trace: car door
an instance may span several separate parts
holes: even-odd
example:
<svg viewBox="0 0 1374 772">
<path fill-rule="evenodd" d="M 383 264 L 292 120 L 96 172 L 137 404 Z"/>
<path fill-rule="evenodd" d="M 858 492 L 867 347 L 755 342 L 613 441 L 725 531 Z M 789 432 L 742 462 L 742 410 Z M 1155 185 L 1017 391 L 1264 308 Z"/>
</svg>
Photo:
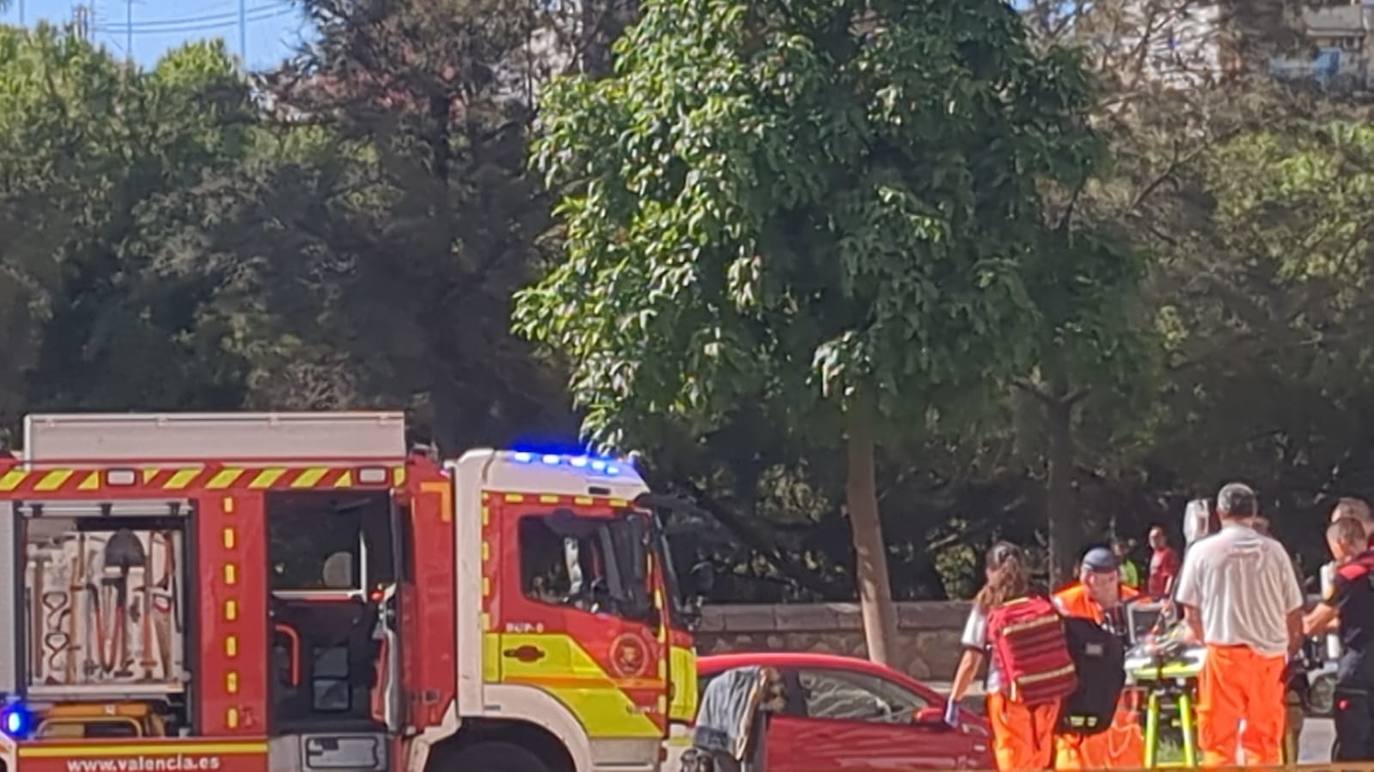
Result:
<svg viewBox="0 0 1374 772">
<path fill-rule="evenodd" d="M 820 668 L 797 668 L 787 679 L 790 688 L 801 690 L 800 699 L 789 699 L 788 711 L 771 716 L 766 741 L 768 768 L 802 772 L 833 772 L 840 770 L 948 769 L 966 766 L 970 755 L 970 740 L 961 733 L 942 726 L 917 726 L 914 721 L 917 710 L 933 706 L 926 698 L 894 682 L 860 671 Z"/>
</svg>

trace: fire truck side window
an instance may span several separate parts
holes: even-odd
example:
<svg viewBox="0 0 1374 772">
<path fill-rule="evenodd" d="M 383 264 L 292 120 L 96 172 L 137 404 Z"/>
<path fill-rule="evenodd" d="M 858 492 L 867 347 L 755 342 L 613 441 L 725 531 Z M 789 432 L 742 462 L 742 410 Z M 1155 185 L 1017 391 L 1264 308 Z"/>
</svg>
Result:
<svg viewBox="0 0 1374 772">
<path fill-rule="evenodd" d="M 519 521 L 522 590 L 525 596 L 539 603 L 568 606 L 592 613 L 608 613 L 634 619 L 647 619 L 650 615 L 647 573 L 644 569 L 647 559 L 643 541 L 625 517 L 612 520 L 573 517 L 570 513 L 561 512 L 548 515 L 528 515 Z"/>
<path fill-rule="evenodd" d="M 389 501 L 384 497 L 343 498 L 303 493 L 272 498 L 268 514 L 271 566 L 271 590 L 278 591 L 350 590 L 359 591 L 394 581 Z"/>
</svg>

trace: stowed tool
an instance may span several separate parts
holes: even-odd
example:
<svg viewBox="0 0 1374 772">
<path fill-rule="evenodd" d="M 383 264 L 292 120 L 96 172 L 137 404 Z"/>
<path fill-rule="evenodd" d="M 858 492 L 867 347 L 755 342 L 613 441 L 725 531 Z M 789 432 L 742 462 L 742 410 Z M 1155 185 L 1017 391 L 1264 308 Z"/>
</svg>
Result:
<svg viewBox="0 0 1374 772">
<path fill-rule="evenodd" d="M 437 772 L 455 769 L 592 772 L 607 747 L 626 770 L 670 768 L 668 739 L 696 716 L 697 685 L 690 622 L 662 519 L 677 502 L 652 496 L 630 460 L 559 451 L 475 449 L 447 461 L 410 443 L 403 413 L 30 415 L 24 422 L 24 456 L 0 453 L 0 772 L 61 772 L 76 769 L 180 770 L 184 772 Z"/>
</svg>

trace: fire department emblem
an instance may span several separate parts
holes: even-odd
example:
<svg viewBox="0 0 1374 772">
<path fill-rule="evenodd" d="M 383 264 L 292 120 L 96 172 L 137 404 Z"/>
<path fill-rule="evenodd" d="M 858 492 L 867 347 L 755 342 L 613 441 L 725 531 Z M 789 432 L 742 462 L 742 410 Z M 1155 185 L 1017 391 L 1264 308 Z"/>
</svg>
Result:
<svg viewBox="0 0 1374 772">
<path fill-rule="evenodd" d="M 627 633 L 616 638 L 612 643 L 610 649 L 610 664 L 616 675 L 625 678 L 632 678 L 642 676 L 648 668 L 649 658 L 647 646 L 639 636 Z"/>
</svg>

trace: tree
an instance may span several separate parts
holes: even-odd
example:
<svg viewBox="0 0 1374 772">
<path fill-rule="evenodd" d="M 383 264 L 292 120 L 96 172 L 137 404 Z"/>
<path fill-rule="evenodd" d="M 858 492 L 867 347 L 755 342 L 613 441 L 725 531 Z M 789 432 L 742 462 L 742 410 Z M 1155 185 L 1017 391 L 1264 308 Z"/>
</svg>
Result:
<svg viewBox="0 0 1374 772">
<path fill-rule="evenodd" d="M 320 36 L 291 66 L 262 78 L 278 125 L 265 128 L 261 152 L 230 180 L 208 180 L 187 196 L 189 206 L 200 211 L 187 243 L 226 267 L 237 283 L 222 292 L 215 307 L 236 334 L 233 346 L 253 363 L 250 400 L 253 404 L 322 408 L 364 404 L 406 405 L 444 448 L 454 451 L 477 444 L 505 444 L 529 435 L 571 435 L 575 428 L 558 375 L 509 332 L 509 295 L 530 276 L 548 220 L 548 203 L 527 168 L 526 148 L 535 91 L 547 68 L 575 65 L 556 34 L 540 36 L 552 22 L 527 2 L 514 0 L 368 1 L 313 0 L 306 5 Z"/>
<path fill-rule="evenodd" d="M 1045 469 L 1051 574 L 1068 575 L 1084 542 L 1112 528 L 1074 493 L 1088 479 L 1121 476 L 1141 480 L 1159 439 L 1150 432 L 1167 422 L 1167 409 L 1157 390 L 1169 388 L 1160 334 L 1171 322 L 1157 316 L 1174 305 L 1170 291 L 1181 252 L 1180 236 L 1206 226 L 1202 172 L 1214 148 L 1254 124 L 1301 112 L 1255 64 L 1293 42 L 1293 23 L 1301 2 L 1213 2 L 1206 0 L 1108 0 L 1069 3 L 1034 0 L 1025 8 L 1028 23 L 1042 45 L 1073 45 L 1084 51 L 1096 83 L 1090 117 L 1110 149 L 1112 164 L 1088 184 L 1060 193 L 1055 207 L 1077 232 L 1117 231 L 1140 250 L 1134 259 L 1101 261 L 1111 273 L 1086 282 L 1057 283 L 1089 294 L 1047 306 L 1047 330 L 1074 328 L 1090 333 L 1070 339 L 1092 347 L 1085 351 L 1065 350 L 1041 361 L 1042 369 L 1019 385 L 1039 404 L 1040 431 L 1020 431 L 1017 441 L 1031 450 L 1031 461 Z"/>
<path fill-rule="evenodd" d="M 0 27 L 0 280 L 6 372 L 0 387 L 0 421 L 11 426 L 21 411 L 48 408 L 122 409 L 227 406 L 239 403 L 236 363 L 219 352 L 198 317 L 215 286 L 214 276 L 200 273 L 172 281 L 156 258 L 164 223 L 151 215 L 165 198 L 208 175 L 233 167 L 244 152 L 250 115 L 248 92 L 221 46 L 201 43 L 171 52 L 150 72 L 130 70 L 71 34 L 44 25 L 31 31 Z"/>
<path fill-rule="evenodd" d="M 847 512 L 852 528 L 869 655 L 886 662 L 895 622 L 875 490 L 876 447 L 976 412 L 1032 362 L 1038 310 L 1027 290 L 1047 238 L 1041 183 L 1076 184 L 1098 157 L 1080 112 L 1088 100 L 1085 78 L 1075 58 L 1062 50 L 1034 51 L 1016 14 L 999 0 L 898 2 L 664 0 L 646 4 L 642 19 L 619 44 L 616 72 L 604 81 L 577 77 L 554 84 L 546 97 L 536 161 L 561 198 L 567 255 L 541 283 L 517 296 L 516 329 L 568 358 L 574 397 L 585 412 L 584 429 L 598 442 L 617 446 L 640 440 L 655 422 L 681 419 L 702 433 L 751 401 L 766 406 L 772 425 L 815 438 L 845 436 Z"/>
<path fill-rule="evenodd" d="M 1186 478 L 1214 481 L 1228 476 L 1258 481 L 1276 526 L 1290 543 L 1321 553 L 1320 531 L 1312 526 L 1338 496 L 1374 493 L 1374 415 L 1369 414 L 1372 351 L 1365 331 L 1374 321 L 1367 295 L 1374 243 L 1367 216 L 1374 180 L 1374 136 L 1361 120 L 1318 120 L 1241 133 L 1208 153 L 1201 170 L 1207 218 L 1199 227 L 1176 234 L 1181 247 L 1170 254 L 1169 299 L 1163 309 L 1170 324 L 1170 389 L 1165 395 L 1171 416 L 1153 454 L 1159 459 L 1187 455 L 1190 465 L 1177 471 Z"/>
</svg>

